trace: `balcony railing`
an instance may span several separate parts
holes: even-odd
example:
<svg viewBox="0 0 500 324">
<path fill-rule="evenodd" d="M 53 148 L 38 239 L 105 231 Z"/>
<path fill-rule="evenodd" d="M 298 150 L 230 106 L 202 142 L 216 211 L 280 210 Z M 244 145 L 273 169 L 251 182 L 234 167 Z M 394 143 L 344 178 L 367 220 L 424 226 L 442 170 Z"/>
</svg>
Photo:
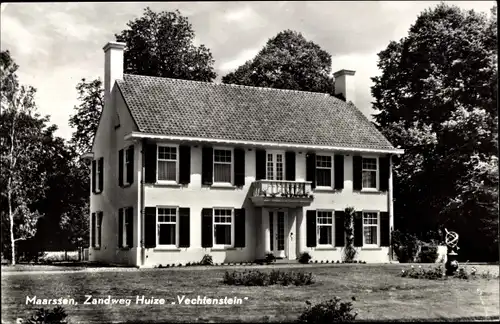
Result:
<svg viewBox="0 0 500 324">
<path fill-rule="evenodd" d="M 252 185 L 251 194 L 252 200 L 256 205 L 261 206 L 272 205 L 307 206 L 312 202 L 313 198 L 311 186 L 311 182 L 305 181 L 290 181 L 268 180 L 257 180 Z"/>
</svg>

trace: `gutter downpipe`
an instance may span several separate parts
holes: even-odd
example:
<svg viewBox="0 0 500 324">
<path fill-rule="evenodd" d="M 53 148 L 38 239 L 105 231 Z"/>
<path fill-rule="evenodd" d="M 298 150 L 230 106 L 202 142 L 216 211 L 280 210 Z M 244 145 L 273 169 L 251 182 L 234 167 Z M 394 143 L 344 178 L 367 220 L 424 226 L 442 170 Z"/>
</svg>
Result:
<svg viewBox="0 0 500 324">
<path fill-rule="evenodd" d="M 146 139 L 142 139 L 141 156 L 141 172 L 140 193 L 141 197 L 140 198 L 140 204 L 141 226 L 141 238 L 140 242 L 141 246 L 141 266 L 144 266 L 146 262 L 146 255 L 144 238 L 145 236 L 145 197 L 144 199 L 145 193 L 144 187 L 145 177 L 145 149 Z"/>
</svg>

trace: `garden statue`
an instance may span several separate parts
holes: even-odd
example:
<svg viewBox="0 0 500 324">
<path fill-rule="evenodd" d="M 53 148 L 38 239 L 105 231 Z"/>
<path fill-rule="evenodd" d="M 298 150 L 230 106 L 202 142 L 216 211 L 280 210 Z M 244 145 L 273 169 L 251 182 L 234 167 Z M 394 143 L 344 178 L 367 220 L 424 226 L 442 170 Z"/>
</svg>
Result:
<svg viewBox="0 0 500 324">
<path fill-rule="evenodd" d="M 455 232 L 449 232 L 445 228 L 446 234 L 445 239 L 445 243 L 447 246 L 447 261 L 445 265 L 446 275 L 452 275 L 455 273 L 459 266 L 457 258 L 459 257 L 457 252 L 459 248 L 457 245 L 458 243 L 458 234 Z"/>
</svg>

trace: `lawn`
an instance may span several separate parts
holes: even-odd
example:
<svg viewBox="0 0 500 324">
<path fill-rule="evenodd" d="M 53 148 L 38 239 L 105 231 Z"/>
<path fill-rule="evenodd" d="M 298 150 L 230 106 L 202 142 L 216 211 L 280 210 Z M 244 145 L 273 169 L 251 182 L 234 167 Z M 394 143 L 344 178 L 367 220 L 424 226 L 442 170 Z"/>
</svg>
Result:
<svg viewBox="0 0 500 324">
<path fill-rule="evenodd" d="M 244 287 L 226 286 L 221 283 L 222 276 L 227 268 L 231 271 L 241 267 L 198 267 L 167 269 L 88 269 L 78 268 L 73 271 L 47 271 L 43 272 L 15 271 L 2 267 L 2 323 L 14 322 L 19 317 L 28 317 L 38 306 L 25 304 L 26 296 L 42 298 L 54 298 L 65 297 L 74 298 L 79 304 L 65 307 L 72 323 L 135 322 L 177 322 L 294 321 L 306 306 L 305 301 L 318 302 L 327 300 L 336 295 L 347 301 L 355 296 L 354 308 L 359 312 L 358 320 L 403 320 L 444 319 L 499 316 L 499 279 L 479 279 L 467 280 L 453 279 L 434 281 L 398 277 L 401 270 L 409 265 L 391 264 L 379 265 L 367 264 L 361 265 L 357 264 L 323 265 L 318 264 L 294 267 L 284 266 L 294 270 L 312 272 L 315 278 L 314 285 L 298 287 L 292 286 Z M 243 299 L 243 305 L 171 305 L 182 294 L 189 298 L 204 297 L 211 298 L 238 297 Z M 84 305 L 85 295 L 97 297 L 129 298 L 133 301 L 130 305 Z M 166 299 L 165 305 L 135 305 L 136 295 Z M 498 274 L 498 266 L 476 266 L 480 273 L 488 270 Z M 272 267 L 260 267 L 266 272 Z"/>
</svg>

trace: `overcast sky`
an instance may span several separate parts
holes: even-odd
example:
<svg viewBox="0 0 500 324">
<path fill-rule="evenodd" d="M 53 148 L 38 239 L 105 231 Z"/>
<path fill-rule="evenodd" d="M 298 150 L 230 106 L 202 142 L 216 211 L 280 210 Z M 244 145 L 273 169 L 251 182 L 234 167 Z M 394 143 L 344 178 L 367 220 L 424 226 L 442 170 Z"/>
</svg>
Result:
<svg viewBox="0 0 500 324">
<path fill-rule="evenodd" d="M 149 6 L 155 11 L 179 9 L 182 15 L 187 16 L 195 31 L 197 45 L 205 44 L 213 54 L 218 80 L 224 75 L 255 56 L 268 40 L 282 30 L 291 29 L 302 33 L 306 39 L 313 41 L 332 55 L 332 72 L 342 69 L 356 70 L 355 81 L 357 106 L 367 115 L 372 113 L 370 88 L 372 84 L 370 78 L 379 74 L 377 67 L 377 53 L 385 48 L 391 40 L 398 40 L 407 35 L 408 28 L 414 23 L 419 13 L 427 8 L 434 7 L 439 2 L 411 1 L 355 1 L 319 2 L 242 2 L 118 3 L 1 3 L 1 49 L 10 51 L 19 68 L 18 73 L 21 82 L 37 88 L 36 102 L 42 115 L 51 114 L 51 122 L 58 125 L 57 135 L 67 138 L 71 136 L 72 129 L 68 125 L 68 119 L 77 103 L 76 85 L 82 77 L 90 79 L 103 76 L 103 47 L 107 41 L 114 41 L 114 34 L 126 28 L 126 22 L 142 15 L 144 7 Z M 461 7 L 489 13 L 496 1 L 449 1 Z"/>
</svg>

